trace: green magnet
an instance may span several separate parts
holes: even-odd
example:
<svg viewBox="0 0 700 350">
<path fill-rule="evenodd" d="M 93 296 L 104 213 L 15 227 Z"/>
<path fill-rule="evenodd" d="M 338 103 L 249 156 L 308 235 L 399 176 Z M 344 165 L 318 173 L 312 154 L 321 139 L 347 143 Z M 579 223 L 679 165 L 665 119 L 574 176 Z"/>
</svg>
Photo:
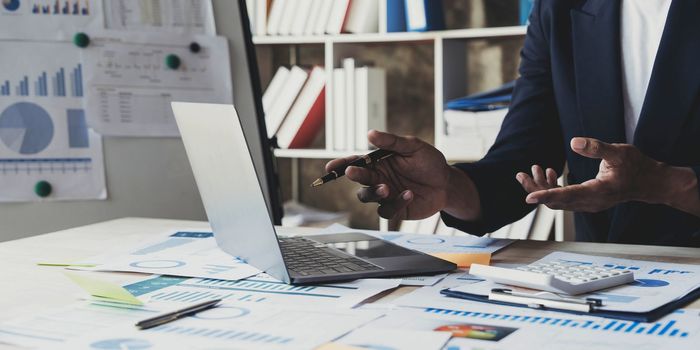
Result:
<svg viewBox="0 0 700 350">
<path fill-rule="evenodd" d="M 52 185 L 48 182 L 43 180 L 38 182 L 37 182 L 34 187 L 34 191 L 38 196 L 43 198 L 47 197 L 51 194 L 52 190 Z"/>
<path fill-rule="evenodd" d="M 81 32 L 74 34 L 73 40 L 74 44 L 80 48 L 84 48 L 88 46 L 90 42 L 90 39 L 88 35 L 82 32 Z"/>
<path fill-rule="evenodd" d="M 165 63 L 167 67 L 174 70 L 179 68 L 181 61 L 179 57 L 174 54 L 170 54 L 165 57 Z"/>
</svg>

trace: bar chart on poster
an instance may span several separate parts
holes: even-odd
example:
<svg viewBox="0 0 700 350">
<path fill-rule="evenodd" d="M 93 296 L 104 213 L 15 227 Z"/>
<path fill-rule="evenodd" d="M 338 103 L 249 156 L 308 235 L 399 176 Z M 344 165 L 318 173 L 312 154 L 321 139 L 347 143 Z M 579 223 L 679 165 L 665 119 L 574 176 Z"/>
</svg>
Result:
<svg viewBox="0 0 700 350">
<path fill-rule="evenodd" d="M 40 198 L 65 199 L 87 199 L 104 198 L 106 194 L 101 137 L 89 129 L 82 103 L 84 89 L 79 52 L 72 50 L 72 44 L 59 42 L 16 42 L 12 46 L 15 54 L 0 56 L 0 180 L 0 201 L 21 201 Z"/>
<path fill-rule="evenodd" d="M 102 0 L 2 0 L 0 8 L 0 39 L 16 39 L 19 32 L 24 39 L 69 39 L 77 29 L 88 31 L 103 28 Z"/>
</svg>

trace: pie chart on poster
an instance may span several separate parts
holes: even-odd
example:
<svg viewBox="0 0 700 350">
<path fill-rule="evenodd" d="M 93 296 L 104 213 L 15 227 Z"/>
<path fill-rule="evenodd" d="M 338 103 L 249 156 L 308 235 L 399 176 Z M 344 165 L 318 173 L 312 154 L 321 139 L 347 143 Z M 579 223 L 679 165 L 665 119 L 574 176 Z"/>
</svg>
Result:
<svg viewBox="0 0 700 350">
<path fill-rule="evenodd" d="M 53 139 L 54 131 L 54 125 L 50 116 L 47 111 L 37 104 L 26 102 L 19 102 L 9 106 L 0 113 L 0 139 L 5 146 L 18 153 L 26 155 L 30 155 L 38 153 L 47 148 Z"/>
<path fill-rule="evenodd" d="M 15 11 L 19 8 L 20 4 L 20 1 L 18 0 L 2 0 L 2 4 L 5 10 L 10 11 Z"/>
</svg>

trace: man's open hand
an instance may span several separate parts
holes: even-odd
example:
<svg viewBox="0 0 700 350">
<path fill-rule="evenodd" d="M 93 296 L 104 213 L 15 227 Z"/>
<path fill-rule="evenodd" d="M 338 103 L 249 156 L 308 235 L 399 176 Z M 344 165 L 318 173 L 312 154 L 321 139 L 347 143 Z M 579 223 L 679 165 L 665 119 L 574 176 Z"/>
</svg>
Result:
<svg viewBox="0 0 700 350">
<path fill-rule="evenodd" d="M 588 158 L 601 159 L 599 170 L 596 178 L 579 184 L 562 187 L 557 186 L 556 182 L 557 174 L 551 169 L 544 170 L 538 165 L 532 166 L 532 176 L 525 173 L 517 173 L 516 178 L 529 194 L 526 198 L 526 202 L 532 204 L 544 204 L 553 209 L 560 209 L 587 212 L 598 212 L 609 208 L 626 201 L 641 201 L 651 203 L 666 203 L 668 195 L 668 185 L 665 179 L 669 166 L 650 158 L 643 154 L 634 146 L 627 144 L 609 144 L 590 138 L 576 137 L 571 140 L 571 147 L 573 151 Z"/>
</svg>

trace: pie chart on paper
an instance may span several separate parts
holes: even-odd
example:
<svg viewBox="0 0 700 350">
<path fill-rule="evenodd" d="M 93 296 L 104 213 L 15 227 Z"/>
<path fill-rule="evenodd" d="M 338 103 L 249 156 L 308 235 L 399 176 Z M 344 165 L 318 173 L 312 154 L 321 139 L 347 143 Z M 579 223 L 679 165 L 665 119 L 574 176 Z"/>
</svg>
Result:
<svg viewBox="0 0 700 350">
<path fill-rule="evenodd" d="M 30 155 L 38 153 L 47 148 L 53 139 L 54 131 L 54 126 L 50 116 L 46 110 L 36 104 L 27 102 L 19 102 L 9 106 L 0 113 L 0 139 L 5 146 L 18 153 L 25 155 Z"/>
</svg>

